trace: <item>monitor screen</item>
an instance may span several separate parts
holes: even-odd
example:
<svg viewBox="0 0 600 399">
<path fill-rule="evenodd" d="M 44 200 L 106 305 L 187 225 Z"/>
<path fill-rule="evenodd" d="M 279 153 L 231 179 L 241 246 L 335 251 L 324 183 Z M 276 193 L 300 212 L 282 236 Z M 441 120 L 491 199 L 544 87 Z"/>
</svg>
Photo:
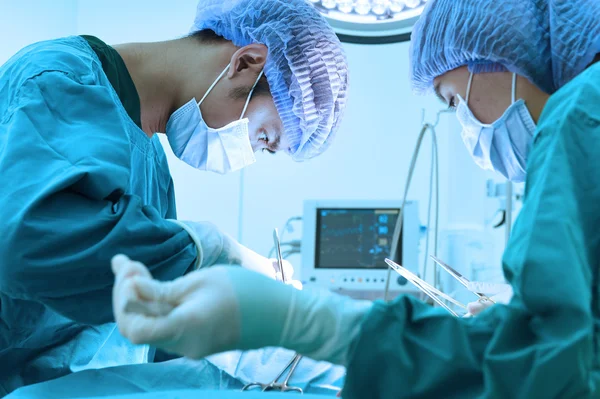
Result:
<svg viewBox="0 0 600 399">
<path fill-rule="evenodd" d="M 395 225 L 399 214 L 399 209 L 368 209 L 358 208 L 356 209 L 317 209 L 317 216 L 315 258 L 315 268 L 346 269 L 387 269 L 385 258 L 390 256 Z"/>
</svg>

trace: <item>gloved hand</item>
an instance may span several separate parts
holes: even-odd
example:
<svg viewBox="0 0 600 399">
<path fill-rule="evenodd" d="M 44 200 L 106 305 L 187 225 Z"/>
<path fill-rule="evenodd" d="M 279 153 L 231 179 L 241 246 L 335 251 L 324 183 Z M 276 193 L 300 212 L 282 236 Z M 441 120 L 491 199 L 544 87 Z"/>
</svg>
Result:
<svg viewBox="0 0 600 399">
<path fill-rule="evenodd" d="M 268 259 L 240 244 L 230 236 L 219 230 L 216 226 L 211 223 L 205 222 L 183 222 L 175 220 L 169 220 L 177 224 L 187 231 L 194 242 L 198 251 L 198 260 L 196 269 L 211 266 L 216 264 L 223 265 L 238 265 L 254 271 L 274 279 L 282 280 L 281 275 L 278 271 L 277 261 L 274 259 Z M 286 283 L 298 288 L 302 286 L 300 282 L 292 279 L 294 272 L 292 265 L 288 262 L 284 260 L 283 265 Z"/>
<path fill-rule="evenodd" d="M 470 282 L 468 288 L 472 292 L 478 292 L 490 297 L 494 302 L 486 301 L 480 301 L 469 303 L 467 306 L 468 313 L 474 316 L 479 314 L 484 310 L 498 303 L 504 304 L 508 304 L 512 298 L 513 294 L 512 286 L 508 284 L 496 284 L 477 282 Z"/>
<path fill-rule="evenodd" d="M 122 334 L 136 344 L 150 344 L 167 351 L 193 358 L 201 358 L 211 354 L 237 349 L 245 350 L 271 346 L 285 347 L 315 359 L 345 365 L 350 344 L 360 330 L 360 321 L 370 308 L 372 303 L 365 301 L 356 301 L 324 291 L 307 292 L 298 290 L 242 268 L 218 267 L 198 270 L 170 282 L 159 282 L 152 279 L 147 269 L 140 263 L 131 261 L 122 254 L 113 259 L 112 266 L 116 277 L 113 293 L 113 308 L 118 326 Z"/>
</svg>

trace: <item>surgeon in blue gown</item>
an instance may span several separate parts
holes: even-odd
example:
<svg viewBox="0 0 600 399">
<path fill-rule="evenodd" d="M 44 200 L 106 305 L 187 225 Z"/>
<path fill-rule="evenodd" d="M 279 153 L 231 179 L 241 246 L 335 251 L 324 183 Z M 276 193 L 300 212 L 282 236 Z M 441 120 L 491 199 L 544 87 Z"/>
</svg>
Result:
<svg viewBox="0 0 600 399">
<path fill-rule="evenodd" d="M 119 252 L 140 260 L 161 280 L 170 280 L 216 263 L 239 265 L 275 279 L 273 262 L 243 247 L 209 223 L 177 221 L 174 188 L 164 152 L 156 132 L 165 132 L 175 155 L 196 169 L 222 173 L 238 170 L 255 162 L 254 151 L 285 152 L 300 162 L 318 155 L 329 146 L 345 107 L 348 75 L 346 60 L 336 35 L 313 7 L 302 0 L 201 0 L 190 37 L 164 42 L 110 46 L 92 36 L 70 37 L 33 44 L 19 52 L 0 68 L 0 214 L 2 237 L 0 244 L 0 397 L 24 385 L 53 379 L 80 370 L 152 361 L 148 345 L 132 345 L 118 333 L 111 308 L 112 276 L 109 259 Z M 210 186 L 203 189 L 210 196 Z"/>
<path fill-rule="evenodd" d="M 456 109 L 465 145 L 479 166 L 496 171 L 512 181 L 526 181 L 524 204 L 503 258 L 504 275 L 515 293 L 509 303 L 492 305 L 473 318 L 457 318 L 440 309 L 403 295 L 392 303 L 355 301 L 323 291 L 298 291 L 247 270 L 219 267 L 197 271 L 173 282 L 156 282 L 144 266 L 120 255 L 112 261 L 116 277 L 113 305 L 120 330 L 134 342 L 152 344 L 194 358 L 233 348 L 247 349 L 277 344 L 311 357 L 347 366 L 343 398 L 600 398 L 600 46 L 600 3 L 595 0 L 429 0 L 411 38 L 411 82 L 417 93 L 437 93 L 445 104 Z M 132 310 L 130 304 L 135 303 L 169 305 L 169 312 L 156 313 Z M 215 328 L 228 333 L 211 336 Z"/>
</svg>

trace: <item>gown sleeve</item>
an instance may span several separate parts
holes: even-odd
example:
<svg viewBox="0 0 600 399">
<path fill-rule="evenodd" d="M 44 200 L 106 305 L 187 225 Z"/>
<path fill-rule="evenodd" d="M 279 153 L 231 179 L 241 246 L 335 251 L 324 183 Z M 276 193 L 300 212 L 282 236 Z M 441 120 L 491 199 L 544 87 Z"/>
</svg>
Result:
<svg viewBox="0 0 600 399">
<path fill-rule="evenodd" d="M 509 305 L 495 305 L 476 318 L 460 319 L 408 297 L 402 297 L 390 304 L 377 303 L 363 323 L 360 335 L 353 343 L 344 393 L 344 398 L 476 398 L 591 398 L 600 396 L 599 336 L 600 322 L 599 283 L 600 255 L 600 126 L 600 67 L 593 67 L 551 97 L 540 120 L 529 159 L 525 202 L 503 258 L 504 273 L 516 293 Z"/>
<path fill-rule="evenodd" d="M 4 115 L 0 115 L 0 217 L 3 233 L 0 242 L 0 291 L 14 298 L 37 301 L 76 321 L 96 324 L 112 321 L 111 292 L 113 280 L 109 259 L 120 252 L 147 265 L 155 277 L 162 280 L 169 280 L 183 275 L 195 265 L 197 250 L 187 232 L 175 224 L 164 219 L 153 206 L 145 206 L 141 197 L 127 194 L 131 173 L 145 173 L 131 170 L 129 141 L 126 135 L 123 117 L 115 104 L 108 87 L 90 82 L 81 82 L 87 77 L 74 77 L 59 71 L 48 71 L 26 81 L 15 95 Z"/>
</svg>

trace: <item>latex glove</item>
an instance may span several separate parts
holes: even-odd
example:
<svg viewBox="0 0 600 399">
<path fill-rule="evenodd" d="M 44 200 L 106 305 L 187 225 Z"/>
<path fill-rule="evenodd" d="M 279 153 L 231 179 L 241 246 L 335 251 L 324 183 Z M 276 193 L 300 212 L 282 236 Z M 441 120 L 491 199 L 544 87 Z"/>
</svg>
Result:
<svg viewBox="0 0 600 399">
<path fill-rule="evenodd" d="M 112 265 L 116 280 L 113 291 L 113 309 L 120 332 L 135 344 L 150 344 L 167 351 L 197 359 L 216 353 L 238 349 L 245 350 L 273 346 L 285 347 L 315 359 L 345 365 L 350 344 L 360 331 L 360 322 L 372 305 L 366 301 L 356 301 L 324 291 L 300 291 L 242 268 L 219 267 L 197 270 L 171 282 L 159 282 L 152 279 L 144 266 L 119 255 L 113 259 Z"/>
<path fill-rule="evenodd" d="M 185 222 L 174 220 L 169 220 L 177 224 L 187 231 L 194 242 L 198 251 L 198 261 L 195 269 L 211 266 L 216 264 L 223 265 L 238 265 L 272 278 L 281 280 L 281 275 L 277 272 L 278 268 L 276 259 L 268 259 L 240 244 L 229 235 L 219 230 L 214 224 L 206 222 Z M 302 287 L 301 283 L 292 279 L 294 272 L 293 266 L 288 262 L 284 260 L 283 265 L 287 284 L 291 284 L 297 287 Z"/>
<path fill-rule="evenodd" d="M 468 288 L 471 292 L 479 292 L 490 297 L 494 302 L 486 301 L 480 301 L 469 303 L 467 306 L 468 313 L 474 316 L 479 314 L 484 310 L 498 303 L 504 304 L 508 304 L 512 298 L 513 294 L 513 288 L 508 284 L 494 284 L 478 282 L 470 282 Z"/>
</svg>

